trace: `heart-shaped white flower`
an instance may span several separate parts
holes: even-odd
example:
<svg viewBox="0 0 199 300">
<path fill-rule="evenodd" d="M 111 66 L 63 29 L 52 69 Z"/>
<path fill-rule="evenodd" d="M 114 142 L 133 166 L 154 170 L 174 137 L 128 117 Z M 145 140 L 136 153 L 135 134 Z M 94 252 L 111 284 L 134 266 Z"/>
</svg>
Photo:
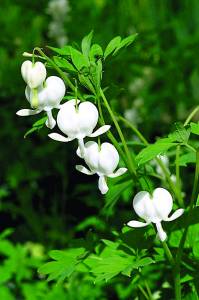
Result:
<svg viewBox="0 0 199 300">
<path fill-rule="evenodd" d="M 39 86 L 38 90 L 32 89 L 30 89 L 29 86 L 26 87 L 25 94 L 28 101 L 31 105 L 32 107 L 36 106 L 37 108 L 35 110 L 27 109 L 18 110 L 17 115 L 22 116 L 27 116 L 37 114 L 41 112 L 42 111 L 46 111 L 47 115 L 48 118 L 46 122 L 46 126 L 52 129 L 55 126 L 56 122 L 53 117 L 52 114 L 52 109 L 55 108 L 60 108 L 60 103 L 63 98 L 65 94 L 66 88 L 64 83 L 62 79 L 56 76 L 51 76 L 46 79 L 44 86 Z"/>
<path fill-rule="evenodd" d="M 95 137 L 100 135 L 106 132 L 110 129 L 110 125 L 104 125 L 94 132 L 93 131 L 97 124 L 99 115 L 97 109 L 94 104 L 88 101 L 82 102 L 79 100 L 72 99 L 62 105 L 58 113 L 57 118 L 57 123 L 59 128 L 67 137 L 57 133 L 53 133 L 49 134 L 49 137 L 55 140 L 62 142 L 68 142 L 77 139 L 82 154 L 83 156 L 84 150 L 84 142 L 83 140 L 86 136 L 91 137 Z"/>
<path fill-rule="evenodd" d="M 169 218 L 169 215 L 172 209 L 173 204 L 173 200 L 171 195 L 166 189 L 162 188 L 156 188 L 151 196 L 147 191 L 142 191 L 137 194 L 136 195 L 133 200 L 133 207 L 137 215 L 142 218 L 147 222 L 145 223 L 133 220 L 127 223 L 128 226 L 133 227 L 142 227 L 146 226 L 151 223 L 155 223 L 157 230 L 159 238 L 163 242 L 167 236 L 162 227 L 161 221 L 172 221 L 179 217 L 184 213 L 184 209 L 177 209 Z"/>
<path fill-rule="evenodd" d="M 108 187 L 106 181 L 106 177 L 110 177 L 112 178 L 117 177 L 125 173 L 128 170 L 125 168 L 120 168 L 115 172 L 114 172 L 118 165 L 119 161 L 119 155 L 115 147 L 111 144 L 106 142 L 101 144 L 100 147 L 96 142 L 90 141 L 85 144 L 84 156 L 82 157 L 80 149 L 78 147 L 77 154 L 78 156 L 84 159 L 89 168 L 88 169 L 81 165 L 77 165 L 76 168 L 79 171 L 87 175 L 91 175 L 96 174 L 99 176 L 98 187 L 102 194 L 107 193 Z"/>
<path fill-rule="evenodd" d="M 24 62 L 23 63 L 21 67 L 21 73 L 24 80 L 31 89 L 33 89 L 39 87 L 44 81 L 46 77 L 46 69 L 44 64 L 40 62 L 33 63 L 33 62 L 28 60 Z"/>
</svg>

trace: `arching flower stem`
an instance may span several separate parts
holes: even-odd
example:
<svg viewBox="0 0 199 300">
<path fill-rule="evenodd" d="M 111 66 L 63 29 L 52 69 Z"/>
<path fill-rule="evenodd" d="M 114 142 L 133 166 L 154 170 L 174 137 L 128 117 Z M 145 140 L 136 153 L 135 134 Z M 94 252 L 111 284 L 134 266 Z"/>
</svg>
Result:
<svg viewBox="0 0 199 300">
<path fill-rule="evenodd" d="M 109 130 L 107 133 L 107 135 L 108 137 L 113 144 L 115 146 L 124 162 L 127 167 L 128 167 L 128 162 L 126 158 L 125 153 L 124 154 L 123 150 L 118 142 L 114 136 Z M 98 96 L 97 101 L 99 113 L 99 123 L 101 126 L 105 125 L 105 122 L 101 106 L 101 103 L 99 98 Z M 130 173 L 133 177 L 133 173 L 132 175 L 130 169 L 129 171 Z"/>
<path fill-rule="evenodd" d="M 119 136 L 123 145 L 125 153 L 127 157 L 128 163 L 128 168 L 134 175 L 135 178 L 136 176 L 136 164 L 129 150 L 125 140 L 124 136 L 117 120 L 106 98 L 102 89 L 100 89 L 100 94 L 102 98 L 106 108 L 110 115 L 117 130 Z"/>
<path fill-rule="evenodd" d="M 35 51 L 39 52 L 40 55 L 44 57 L 49 64 L 53 66 L 53 67 L 58 73 L 69 87 L 74 91 L 75 91 L 75 87 L 71 81 L 69 79 L 67 75 L 65 75 L 65 73 L 53 62 L 54 61 L 50 59 L 41 49 L 42 48 L 36 47 L 35 47 L 33 51 Z M 77 96 L 80 97 L 80 95 Z"/>
<path fill-rule="evenodd" d="M 197 106 L 196 107 L 192 112 L 191 112 L 187 118 L 184 123 L 184 126 L 187 126 L 191 120 L 196 114 L 199 110 L 199 105 Z"/>
</svg>

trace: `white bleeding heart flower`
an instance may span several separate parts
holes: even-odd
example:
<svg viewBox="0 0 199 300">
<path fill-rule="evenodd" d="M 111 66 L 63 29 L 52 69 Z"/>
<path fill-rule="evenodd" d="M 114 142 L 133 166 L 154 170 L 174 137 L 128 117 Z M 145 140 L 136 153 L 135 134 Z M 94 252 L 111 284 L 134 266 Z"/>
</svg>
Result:
<svg viewBox="0 0 199 300">
<path fill-rule="evenodd" d="M 44 84 L 44 85 L 39 86 L 37 90 L 32 89 L 31 90 L 29 86 L 26 87 L 25 94 L 28 101 L 31 105 L 33 107 L 37 107 L 37 108 L 33 110 L 29 109 L 22 109 L 17 112 L 17 115 L 21 116 L 25 116 L 34 115 L 39 113 L 42 111 L 46 111 L 47 115 L 48 118 L 45 125 L 51 129 L 56 125 L 56 121 L 54 119 L 52 115 L 52 109 L 55 108 L 60 108 L 60 103 L 63 98 L 65 94 L 66 88 L 64 83 L 62 79 L 56 76 L 51 76 L 49 77 L 48 77 Z"/>
<path fill-rule="evenodd" d="M 94 132 L 93 131 L 97 124 L 99 116 L 98 111 L 95 105 L 89 101 L 81 102 L 80 104 L 80 100 L 72 99 L 62 105 L 58 113 L 57 118 L 57 123 L 59 128 L 67 137 L 57 133 L 53 133 L 49 134 L 49 137 L 57 141 L 64 142 L 69 142 L 77 138 L 80 150 L 83 157 L 84 151 L 84 143 L 83 139 L 87 136 L 88 137 L 96 137 L 106 132 L 110 129 L 110 125 L 104 125 Z"/>
<path fill-rule="evenodd" d="M 28 60 L 24 62 L 23 63 L 21 67 L 21 73 L 24 80 L 31 89 L 33 89 L 39 87 L 45 81 L 46 77 L 46 69 L 44 64 L 40 62 L 33 63 L 33 62 Z"/>
<path fill-rule="evenodd" d="M 118 165 L 119 161 L 119 156 L 118 152 L 115 147 L 111 144 L 106 142 L 101 144 L 100 147 L 96 142 L 90 141 L 85 144 L 84 156 L 82 156 L 79 147 L 77 153 L 78 156 L 84 159 L 89 168 L 88 169 L 81 165 L 77 165 L 76 168 L 79 171 L 87 175 L 91 175 L 96 174 L 99 176 L 98 187 L 102 194 L 107 193 L 108 189 L 107 183 L 106 181 L 106 177 L 114 178 L 123 174 L 128 170 L 125 168 L 120 168 L 115 172 L 114 172 Z"/>
<path fill-rule="evenodd" d="M 137 221 L 131 221 L 127 223 L 128 226 L 136 228 L 139 227 L 144 227 L 151 223 L 155 224 L 157 229 L 159 240 L 164 241 L 167 237 L 167 233 L 163 230 L 161 222 L 164 221 L 172 221 L 176 219 L 182 215 L 185 209 L 177 209 L 169 218 L 169 215 L 172 209 L 173 204 L 173 200 L 171 195 L 166 189 L 162 188 L 156 188 L 151 196 L 148 191 L 142 191 L 136 194 L 133 200 L 133 207 L 137 215 L 146 221 L 145 223 Z"/>
</svg>

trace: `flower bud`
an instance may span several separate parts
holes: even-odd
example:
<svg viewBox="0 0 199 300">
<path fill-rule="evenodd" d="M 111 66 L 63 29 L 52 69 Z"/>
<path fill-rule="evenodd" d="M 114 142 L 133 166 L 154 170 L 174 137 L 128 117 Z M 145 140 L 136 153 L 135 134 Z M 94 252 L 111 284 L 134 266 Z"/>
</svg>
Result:
<svg viewBox="0 0 199 300">
<path fill-rule="evenodd" d="M 24 80 L 31 89 L 37 88 L 39 86 L 43 83 L 46 77 L 46 69 L 44 64 L 40 62 L 32 63 L 32 62 L 28 60 L 24 62 L 23 63 L 21 67 L 21 73 Z"/>
</svg>

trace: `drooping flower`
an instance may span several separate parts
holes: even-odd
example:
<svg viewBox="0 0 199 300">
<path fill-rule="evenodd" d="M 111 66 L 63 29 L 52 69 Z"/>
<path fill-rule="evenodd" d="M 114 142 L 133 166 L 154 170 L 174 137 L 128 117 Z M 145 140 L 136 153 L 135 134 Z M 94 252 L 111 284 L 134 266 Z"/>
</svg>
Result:
<svg viewBox="0 0 199 300">
<path fill-rule="evenodd" d="M 24 80 L 31 89 L 34 89 L 42 85 L 46 78 L 46 69 L 44 64 L 40 62 L 33 63 L 32 61 L 27 60 L 22 64 L 21 69 L 21 73 Z"/>
<path fill-rule="evenodd" d="M 96 137 L 106 132 L 110 129 L 110 125 L 104 125 L 94 132 L 93 131 L 97 124 L 99 115 L 97 109 L 94 104 L 88 101 L 82 102 L 80 104 L 80 100 L 72 99 L 62 105 L 58 113 L 57 118 L 57 123 L 59 128 L 67 137 L 57 133 L 53 133 L 49 134 L 49 137 L 55 140 L 62 142 L 68 142 L 77 139 L 82 156 L 84 152 L 84 143 L 83 139 L 87 136 L 88 137 Z"/>
<path fill-rule="evenodd" d="M 166 189 L 162 188 L 156 188 L 151 196 L 148 191 L 142 191 L 137 194 L 136 195 L 133 200 L 133 207 L 137 215 L 146 221 L 144 224 L 144 222 L 134 221 L 134 220 L 127 223 L 128 226 L 136 228 L 139 227 L 144 227 L 153 222 L 156 226 L 157 230 L 159 239 L 163 242 L 167 237 L 167 233 L 163 230 L 161 222 L 164 221 L 172 221 L 176 219 L 182 215 L 185 209 L 177 209 L 169 218 L 169 215 L 172 209 L 173 204 L 173 200 L 171 195 Z"/>
<path fill-rule="evenodd" d="M 108 189 L 106 178 L 108 177 L 112 178 L 117 177 L 125 173 L 128 170 L 125 168 L 120 168 L 115 172 L 114 172 L 118 165 L 119 161 L 119 156 L 118 152 L 115 147 L 111 144 L 106 142 L 101 144 L 100 147 L 96 142 L 90 141 L 85 144 L 85 152 L 83 158 L 82 156 L 79 147 L 77 151 L 78 156 L 84 159 L 89 169 L 81 165 L 77 165 L 76 168 L 79 171 L 87 175 L 91 175 L 96 174 L 99 176 L 98 187 L 102 194 L 107 193 Z"/>
<path fill-rule="evenodd" d="M 62 79 L 56 76 L 51 76 L 49 77 L 48 77 L 44 84 L 44 85 L 39 86 L 35 94 L 35 90 L 30 88 L 29 86 L 26 87 L 25 94 L 28 101 L 33 108 L 36 107 L 36 109 L 22 109 L 17 112 L 17 115 L 21 116 L 25 116 L 34 115 L 39 113 L 44 110 L 47 114 L 48 118 L 45 125 L 51 129 L 55 126 L 56 122 L 53 117 L 52 114 L 52 109 L 55 108 L 60 108 L 60 103 L 63 98 L 64 97 L 66 88 L 64 83 Z"/>
</svg>

